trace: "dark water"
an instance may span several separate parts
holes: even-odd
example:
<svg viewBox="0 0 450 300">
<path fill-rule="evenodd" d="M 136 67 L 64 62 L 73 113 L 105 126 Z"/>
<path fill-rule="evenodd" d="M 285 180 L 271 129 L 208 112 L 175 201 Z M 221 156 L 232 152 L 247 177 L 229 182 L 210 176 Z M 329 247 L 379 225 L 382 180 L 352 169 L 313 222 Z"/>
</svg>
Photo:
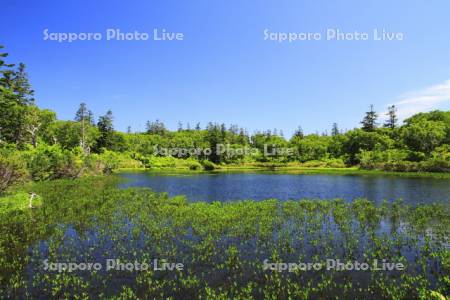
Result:
<svg viewBox="0 0 450 300">
<path fill-rule="evenodd" d="M 224 201 L 249 199 L 260 200 L 271 198 L 276 198 L 280 200 L 299 199 L 305 198 L 326 199 L 341 198 L 347 200 L 352 200 L 356 198 L 366 198 L 378 203 L 386 199 L 390 201 L 401 198 L 407 203 L 412 204 L 439 202 L 446 202 L 450 200 L 450 181 L 446 179 L 424 178 L 413 178 L 377 175 L 331 175 L 317 174 L 313 175 L 295 174 L 251 173 L 213 173 L 189 175 L 180 174 L 170 175 L 154 172 L 131 172 L 119 174 L 127 180 L 120 187 L 148 187 L 158 192 L 167 192 L 171 196 L 183 194 L 191 201 Z"/>
</svg>

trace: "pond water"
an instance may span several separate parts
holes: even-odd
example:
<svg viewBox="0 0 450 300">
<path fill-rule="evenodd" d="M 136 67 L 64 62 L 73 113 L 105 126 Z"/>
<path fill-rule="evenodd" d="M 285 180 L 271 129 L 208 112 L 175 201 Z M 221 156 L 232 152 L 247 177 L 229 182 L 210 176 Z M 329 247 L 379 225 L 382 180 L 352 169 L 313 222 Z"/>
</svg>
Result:
<svg viewBox="0 0 450 300">
<path fill-rule="evenodd" d="M 148 187 L 158 192 L 167 192 L 170 196 L 181 195 L 186 195 L 189 201 L 226 201 L 250 199 L 259 200 L 274 198 L 281 200 L 300 199 L 306 198 L 315 199 L 329 199 L 340 198 L 350 201 L 357 198 L 366 198 L 377 203 L 385 199 L 392 201 L 401 198 L 407 203 L 412 204 L 439 202 L 448 202 L 450 198 L 450 181 L 446 179 L 401 177 L 378 175 L 334 175 L 316 174 L 312 175 L 298 174 L 256 173 L 213 173 L 185 174 L 167 174 L 159 172 L 125 172 L 118 175 L 126 180 L 119 186 L 123 188 L 130 187 Z"/>
<path fill-rule="evenodd" d="M 267 288 L 277 287 L 272 298 L 288 299 L 288 289 L 298 295 L 308 294 L 313 299 L 326 299 L 328 294 L 344 299 L 385 299 L 388 292 L 401 287 L 408 298 L 418 299 L 418 290 L 445 290 L 445 260 L 448 250 L 448 180 L 371 176 L 304 175 L 261 173 L 206 173 L 190 175 L 137 172 L 119 174 L 125 179 L 120 187 L 141 186 L 172 195 L 186 194 L 189 200 L 230 200 L 227 204 L 200 202 L 187 204 L 181 199 L 170 199 L 165 195 L 145 189 L 117 189 L 110 185 L 116 181 L 100 177 L 61 181 L 50 181 L 35 185 L 36 193 L 45 197 L 42 206 L 35 209 L 0 211 L 0 299 L 63 299 L 82 294 L 87 298 L 107 298 L 135 291 L 140 300 L 164 298 L 187 299 L 211 298 L 211 290 L 233 293 L 251 289 L 250 295 L 257 299 L 267 298 Z M 276 262 L 297 263 L 319 262 L 324 265 L 328 260 L 372 263 L 374 259 L 381 261 L 386 258 L 390 263 L 403 262 L 408 266 L 404 271 L 310 270 L 280 273 L 273 269 L 266 269 L 266 263 Z M 394 205 L 378 208 L 368 201 L 358 201 L 351 204 L 344 201 L 284 201 L 282 200 L 306 198 L 346 198 L 366 197 L 374 200 L 402 198 L 411 203 L 446 201 L 444 205 L 415 207 Z M 151 271 L 118 267 L 108 270 L 109 260 L 130 266 L 143 262 L 152 266 Z M 182 264 L 184 270 L 155 269 L 155 260 Z M 231 199 L 265 199 L 274 197 L 281 200 L 236 202 Z M 69 263 L 81 267 L 72 271 L 62 271 Z M 98 264 L 98 268 L 93 271 L 87 268 L 88 264 Z"/>
</svg>

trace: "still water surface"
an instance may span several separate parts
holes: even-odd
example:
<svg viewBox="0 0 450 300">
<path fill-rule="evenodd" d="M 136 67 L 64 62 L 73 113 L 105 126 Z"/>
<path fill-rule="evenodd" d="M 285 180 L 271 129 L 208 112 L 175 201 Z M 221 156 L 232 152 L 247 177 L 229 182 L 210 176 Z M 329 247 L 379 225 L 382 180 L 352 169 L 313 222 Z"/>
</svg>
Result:
<svg viewBox="0 0 450 300">
<path fill-rule="evenodd" d="M 399 198 L 410 204 L 415 204 L 437 202 L 446 202 L 450 200 L 450 181 L 446 179 L 424 178 L 413 178 L 378 175 L 334 175 L 316 174 L 312 175 L 296 174 L 254 173 L 220 173 L 182 174 L 167 174 L 159 172 L 125 172 L 118 175 L 127 180 L 120 187 L 148 187 L 158 192 L 166 192 L 171 196 L 183 194 L 191 201 L 225 201 L 251 199 L 258 200 L 273 198 L 283 200 L 309 198 L 318 199 L 329 199 L 340 198 L 350 200 L 363 197 L 378 203 L 386 199 L 392 201 Z"/>
</svg>

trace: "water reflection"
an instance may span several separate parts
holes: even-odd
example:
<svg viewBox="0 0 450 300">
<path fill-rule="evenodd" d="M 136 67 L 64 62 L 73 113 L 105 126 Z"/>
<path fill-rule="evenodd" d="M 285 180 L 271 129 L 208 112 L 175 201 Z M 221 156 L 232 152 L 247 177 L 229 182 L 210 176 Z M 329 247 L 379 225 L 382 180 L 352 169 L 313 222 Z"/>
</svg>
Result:
<svg viewBox="0 0 450 300">
<path fill-rule="evenodd" d="M 326 199 L 341 198 L 348 200 L 363 197 L 378 203 L 386 199 L 391 201 L 402 197 L 406 203 L 413 204 L 437 202 L 446 202 L 450 200 L 450 185 L 447 179 L 421 178 L 413 178 L 371 175 L 367 176 L 349 175 L 323 175 L 273 174 L 257 173 L 225 174 L 221 173 L 186 175 L 168 175 L 152 172 L 131 172 L 119 174 L 127 180 L 120 187 L 149 187 L 158 192 L 168 192 L 170 196 L 185 194 L 190 201 L 223 201 L 248 199 L 261 200 L 271 198 L 276 198 L 282 200 L 309 198 Z"/>
</svg>

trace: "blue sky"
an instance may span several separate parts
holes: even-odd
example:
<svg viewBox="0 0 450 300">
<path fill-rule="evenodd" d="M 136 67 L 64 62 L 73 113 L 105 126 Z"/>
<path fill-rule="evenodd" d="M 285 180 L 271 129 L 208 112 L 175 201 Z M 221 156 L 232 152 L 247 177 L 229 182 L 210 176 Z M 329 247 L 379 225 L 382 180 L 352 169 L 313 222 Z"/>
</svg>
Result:
<svg viewBox="0 0 450 300">
<path fill-rule="evenodd" d="M 381 113 L 389 104 L 397 103 L 401 117 L 435 108 L 450 109 L 450 17 L 450 2 L 446 0 L 370 1 L 286 0 L 268 1 L 256 0 L 122 1 L 47 1 L 2 0 L 2 17 L 0 21 L 0 42 L 10 54 L 9 62 L 25 62 L 35 91 L 38 105 L 55 110 L 61 119 L 72 119 L 80 102 L 85 101 L 97 116 L 111 109 L 115 117 L 115 127 L 124 131 L 129 124 L 133 130 L 143 130 L 146 120 L 161 119 L 170 128 L 175 129 L 178 121 L 205 124 L 209 121 L 239 125 L 250 130 L 275 128 L 282 129 L 288 136 L 300 124 L 306 133 L 329 130 L 334 121 L 343 129 L 356 127 L 370 103 Z M 104 37 L 107 28 L 116 28 L 124 32 L 136 31 L 153 33 L 155 29 L 184 33 L 183 41 L 152 41 L 118 41 L 107 41 Z M 402 41 L 345 41 L 325 40 L 326 29 L 338 29 L 344 32 L 371 32 L 375 29 L 404 33 Z M 70 43 L 44 40 L 44 29 L 50 32 L 100 32 L 104 38 L 99 41 L 77 41 Z M 319 41 L 278 42 L 264 39 L 265 28 L 272 32 L 320 32 L 324 37 Z"/>
</svg>

